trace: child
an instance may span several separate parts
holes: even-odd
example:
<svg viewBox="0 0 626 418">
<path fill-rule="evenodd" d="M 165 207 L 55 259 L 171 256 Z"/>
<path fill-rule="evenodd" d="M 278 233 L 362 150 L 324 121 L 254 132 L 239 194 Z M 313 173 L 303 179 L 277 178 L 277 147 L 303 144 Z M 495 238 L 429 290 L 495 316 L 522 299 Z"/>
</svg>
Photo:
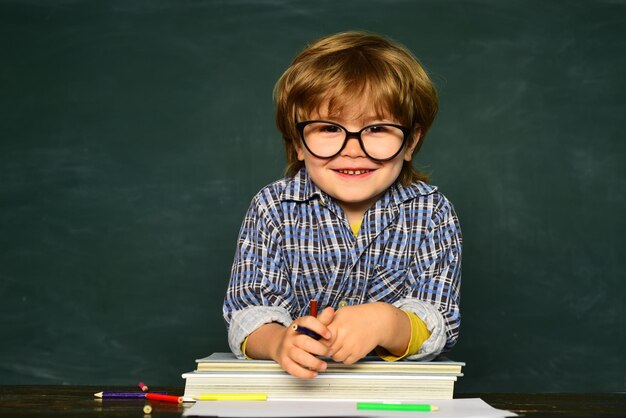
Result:
<svg viewBox="0 0 626 418">
<path fill-rule="evenodd" d="M 242 224 L 223 311 L 228 326 L 231 351 L 240 357 L 276 360 L 284 370 L 297 377 L 311 378 L 328 366 L 319 356 L 350 364 L 374 351 L 385 360 L 410 359 L 428 360 L 455 346 L 460 326 L 459 300 L 460 296 L 461 236 L 458 220 L 451 203 L 412 166 L 412 158 L 421 145 L 439 108 L 435 87 L 412 54 L 403 47 L 381 36 L 355 31 L 324 37 L 302 51 L 278 81 L 275 90 L 277 124 L 284 138 L 288 162 L 287 177 L 263 188 L 254 198 Z M 310 300 L 316 300 L 323 311 L 316 317 L 308 313 Z M 322 337 L 318 340 L 298 331 L 296 326 L 308 328 Z"/>
</svg>

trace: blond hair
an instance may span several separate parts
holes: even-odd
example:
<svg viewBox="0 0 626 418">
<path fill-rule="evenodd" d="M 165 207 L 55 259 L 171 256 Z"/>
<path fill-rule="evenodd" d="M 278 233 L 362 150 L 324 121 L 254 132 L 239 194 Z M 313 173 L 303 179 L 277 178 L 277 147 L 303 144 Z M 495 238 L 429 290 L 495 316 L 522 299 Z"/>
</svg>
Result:
<svg viewBox="0 0 626 418">
<path fill-rule="evenodd" d="M 303 166 L 303 162 L 298 160 L 296 146 L 300 140 L 296 125 L 298 119 L 305 118 L 319 110 L 323 103 L 328 104 L 328 111 L 337 114 L 349 102 L 362 97 L 372 102 L 379 117 L 390 115 L 399 123 L 412 129 L 420 139 L 412 155 L 416 154 L 433 122 L 438 109 L 437 93 L 432 82 L 414 55 L 401 45 L 387 38 L 374 34 L 354 31 L 335 34 L 319 39 L 299 53 L 277 82 L 273 92 L 276 105 L 276 123 L 284 139 L 288 166 L 286 172 L 291 177 Z M 411 161 L 404 161 L 399 178 L 403 185 L 407 185 L 418 180 L 428 180 L 426 175 L 414 169 Z"/>
</svg>

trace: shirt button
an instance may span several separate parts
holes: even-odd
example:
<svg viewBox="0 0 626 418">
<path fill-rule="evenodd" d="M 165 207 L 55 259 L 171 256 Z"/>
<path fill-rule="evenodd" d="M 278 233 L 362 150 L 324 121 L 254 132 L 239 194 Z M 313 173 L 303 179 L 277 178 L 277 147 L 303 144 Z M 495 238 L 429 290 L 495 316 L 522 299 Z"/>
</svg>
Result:
<svg viewBox="0 0 626 418">
<path fill-rule="evenodd" d="M 348 302 L 345 300 L 341 300 L 338 305 L 338 308 L 342 308 L 343 307 L 348 306 Z"/>
</svg>

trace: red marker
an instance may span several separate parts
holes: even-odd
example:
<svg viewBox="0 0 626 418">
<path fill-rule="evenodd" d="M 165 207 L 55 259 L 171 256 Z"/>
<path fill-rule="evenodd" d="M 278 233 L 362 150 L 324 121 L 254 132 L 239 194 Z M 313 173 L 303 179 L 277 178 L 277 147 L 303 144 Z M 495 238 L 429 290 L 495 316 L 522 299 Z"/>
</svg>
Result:
<svg viewBox="0 0 626 418">
<path fill-rule="evenodd" d="M 317 304 L 317 300 L 310 300 L 309 302 L 310 316 L 315 317 L 317 317 L 317 309 L 318 311 Z"/>
<path fill-rule="evenodd" d="M 183 402 L 183 397 L 181 396 L 177 396 L 167 395 L 152 393 L 146 393 L 145 398 L 151 400 L 164 401 L 166 402 L 179 403 L 179 404 Z"/>
<path fill-rule="evenodd" d="M 140 389 L 144 392 L 147 392 L 149 388 L 148 387 L 148 386 L 144 384 L 146 383 L 140 382 L 139 381 L 138 385 Z"/>
</svg>

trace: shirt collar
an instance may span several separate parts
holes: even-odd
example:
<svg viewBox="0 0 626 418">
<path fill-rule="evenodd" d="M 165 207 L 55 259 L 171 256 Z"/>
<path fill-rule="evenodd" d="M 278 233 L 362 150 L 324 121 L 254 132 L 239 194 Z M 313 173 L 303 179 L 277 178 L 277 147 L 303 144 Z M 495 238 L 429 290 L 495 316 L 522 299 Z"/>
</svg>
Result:
<svg viewBox="0 0 626 418">
<path fill-rule="evenodd" d="M 286 186 L 283 190 L 281 196 L 280 195 L 281 200 L 306 201 L 316 197 L 320 198 L 327 195 L 318 188 L 309 176 L 305 168 L 301 168 L 293 177 L 289 179 Z"/>
</svg>

